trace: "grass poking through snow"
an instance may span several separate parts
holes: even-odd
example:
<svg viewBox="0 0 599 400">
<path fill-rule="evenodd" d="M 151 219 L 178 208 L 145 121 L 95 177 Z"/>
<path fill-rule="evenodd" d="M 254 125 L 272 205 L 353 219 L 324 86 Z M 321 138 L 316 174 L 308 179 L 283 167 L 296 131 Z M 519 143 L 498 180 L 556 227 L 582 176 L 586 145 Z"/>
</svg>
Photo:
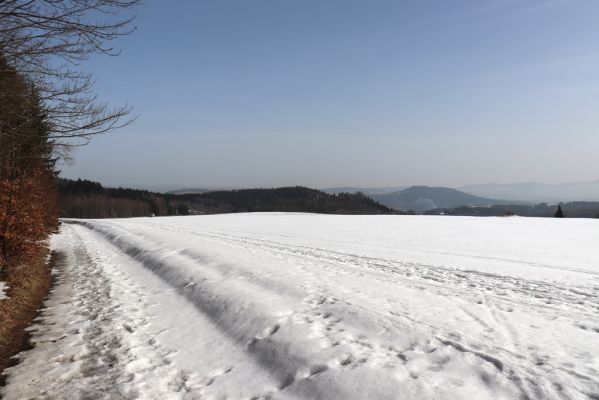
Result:
<svg viewBox="0 0 599 400">
<path fill-rule="evenodd" d="M 49 291 L 52 281 L 51 270 L 59 254 L 53 253 L 48 263 L 45 251 L 34 259 L 36 261 L 26 264 L 15 263 L 0 271 L 0 280 L 6 282 L 7 287 L 5 291 L 8 297 L 0 301 L 0 386 L 4 385 L 4 375 L 1 374 L 4 369 L 14 364 L 15 360 L 11 358 L 20 351 L 28 346 L 28 335 L 26 329 L 37 315 Z"/>
</svg>

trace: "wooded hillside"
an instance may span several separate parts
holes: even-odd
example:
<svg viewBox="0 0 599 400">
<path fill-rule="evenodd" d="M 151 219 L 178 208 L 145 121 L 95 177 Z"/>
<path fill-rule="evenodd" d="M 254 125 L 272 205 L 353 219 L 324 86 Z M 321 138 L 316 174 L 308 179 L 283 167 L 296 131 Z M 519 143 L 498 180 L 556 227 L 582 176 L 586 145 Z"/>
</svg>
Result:
<svg viewBox="0 0 599 400">
<path fill-rule="evenodd" d="M 248 212 L 267 212 L 271 211 L 288 212 L 305 212 L 351 214 L 387 214 L 398 213 L 361 194 L 329 194 L 316 190 L 303 187 L 290 187 L 267 189 L 249 189 L 178 195 L 156 193 L 147 191 L 121 188 L 105 188 L 99 183 L 86 180 L 72 180 L 60 179 L 59 184 L 59 197 L 60 213 L 61 217 L 80 218 L 117 218 L 156 215 L 156 216 Z"/>
</svg>

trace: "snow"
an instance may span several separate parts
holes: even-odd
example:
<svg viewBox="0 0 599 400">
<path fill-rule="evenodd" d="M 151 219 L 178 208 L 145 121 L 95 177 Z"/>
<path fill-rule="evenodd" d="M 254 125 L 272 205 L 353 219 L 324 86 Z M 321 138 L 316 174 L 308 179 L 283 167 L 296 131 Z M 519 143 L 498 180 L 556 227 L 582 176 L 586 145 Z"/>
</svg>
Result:
<svg viewBox="0 0 599 400">
<path fill-rule="evenodd" d="M 6 287 L 6 283 L 1 281 L 0 282 L 0 300 L 7 298 L 5 291 Z"/>
<path fill-rule="evenodd" d="M 598 399 L 599 391 L 599 221 L 567 219 L 439 217 L 411 216 L 333 216 L 308 214 L 260 213 L 208 216 L 111 220 L 64 221 L 62 232 L 53 238 L 52 248 L 64 254 L 53 291 L 33 330 L 34 349 L 20 354 L 20 364 L 8 370 L 4 399 L 129 399 L 479 399 Z"/>
</svg>

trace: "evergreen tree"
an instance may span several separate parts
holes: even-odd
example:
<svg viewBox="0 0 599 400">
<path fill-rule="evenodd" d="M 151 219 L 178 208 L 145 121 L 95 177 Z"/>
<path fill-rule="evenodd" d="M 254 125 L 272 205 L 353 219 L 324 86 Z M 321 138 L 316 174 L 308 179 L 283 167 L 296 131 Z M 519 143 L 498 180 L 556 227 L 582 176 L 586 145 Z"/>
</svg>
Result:
<svg viewBox="0 0 599 400">
<path fill-rule="evenodd" d="M 561 207 L 561 205 L 558 205 L 558 208 L 554 215 L 555 218 L 564 218 L 565 216 Z"/>
</svg>

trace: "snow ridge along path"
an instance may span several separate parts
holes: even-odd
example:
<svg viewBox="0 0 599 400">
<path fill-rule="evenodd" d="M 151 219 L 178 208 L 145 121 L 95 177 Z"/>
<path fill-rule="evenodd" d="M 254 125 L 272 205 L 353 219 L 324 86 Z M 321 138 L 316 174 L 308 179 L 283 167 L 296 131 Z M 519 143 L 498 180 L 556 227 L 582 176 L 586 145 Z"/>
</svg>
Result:
<svg viewBox="0 0 599 400">
<path fill-rule="evenodd" d="M 369 399 L 456 399 L 465 398 L 522 399 L 599 399 L 599 223 L 591 220 L 376 216 L 337 216 L 265 213 L 214 216 L 92 221 L 64 221 L 62 232 L 53 239 L 53 249 L 64 254 L 56 285 L 33 331 L 35 348 L 20 355 L 21 363 L 8 371 L 8 384 L 2 391 L 5 399 Z"/>
</svg>

